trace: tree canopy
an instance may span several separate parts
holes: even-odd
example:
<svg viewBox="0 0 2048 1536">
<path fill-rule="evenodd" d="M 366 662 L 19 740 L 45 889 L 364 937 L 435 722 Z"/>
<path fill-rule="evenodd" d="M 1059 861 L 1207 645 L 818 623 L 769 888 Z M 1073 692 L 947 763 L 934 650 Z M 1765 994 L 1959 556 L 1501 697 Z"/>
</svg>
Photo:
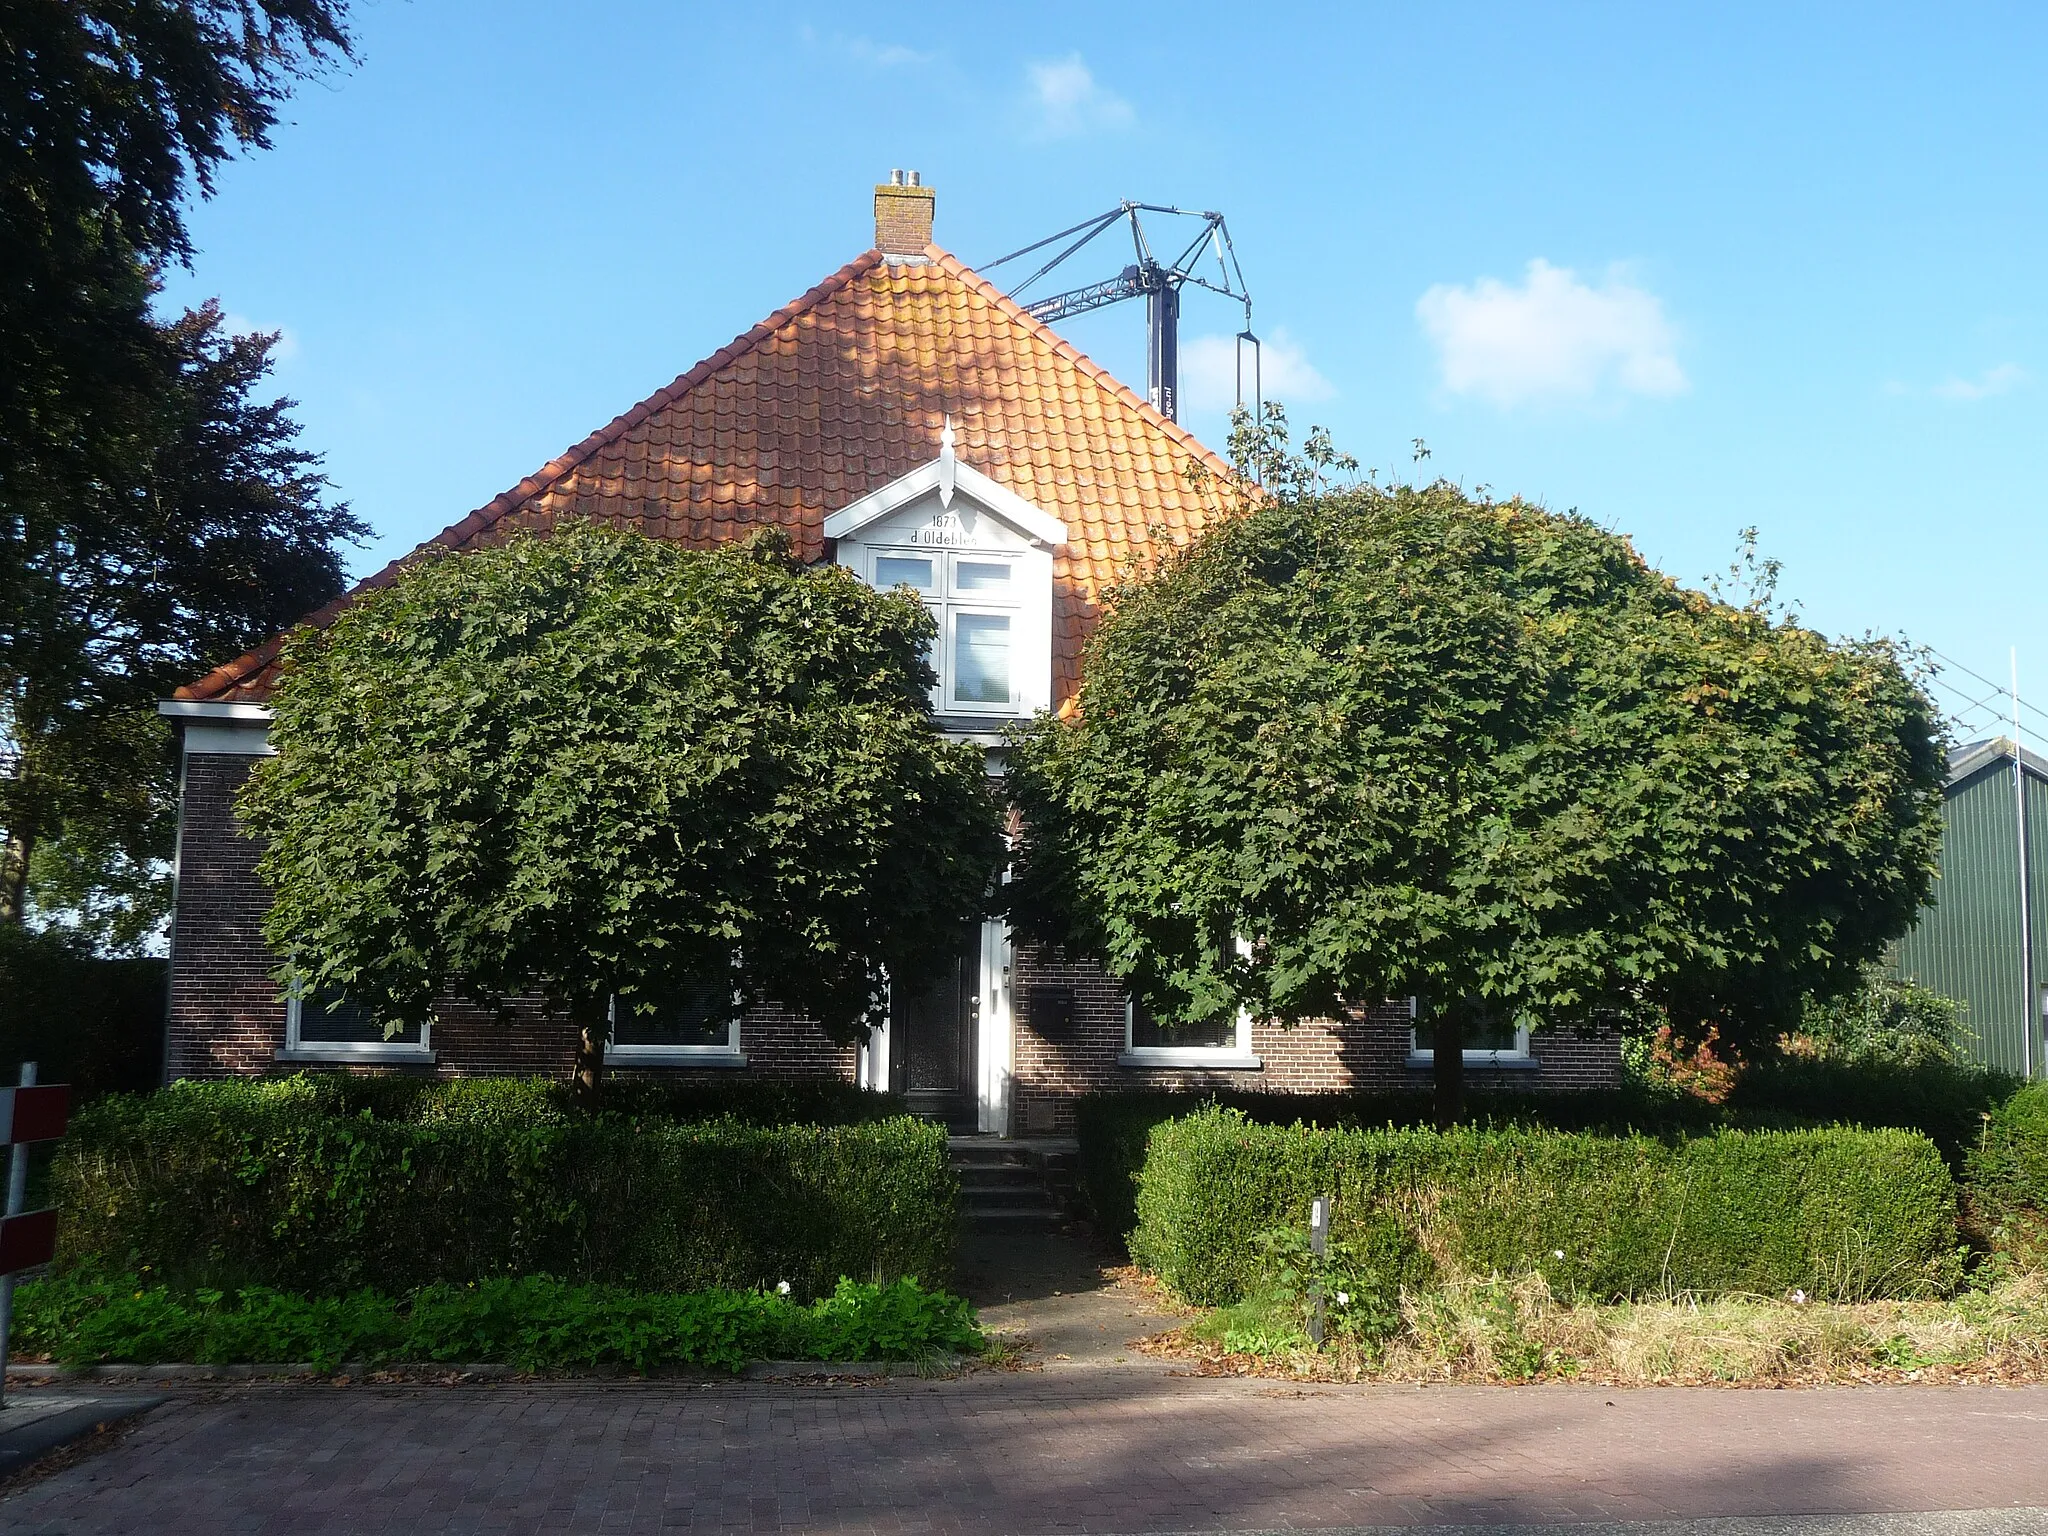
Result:
<svg viewBox="0 0 2048 1536">
<path fill-rule="evenodd" d="M 1586 518 L 1469 497 L 1449 486 L 1323 490 L 1297 476 L 1115 593 L 1085 655 L 1079 709 L 1019 734 L 1008 777 L 1026 829 L 1011 898 L 1026 931 L 1096 953 L 1161 1018 L 1203 1018 L 1239 1008 L 1287 1022 L 1414 995 L 1437 1028 L 1439 1077 L 1458 1077 L 1455 1046 L 1481 1018 L 1554 1026 L 1649 1011 L 1746 1039 L 1791 1026 L 1804 995 L 1840 993 L 1916 913 L 1930 888 L 1938 839 L 1942 750 L 1932 709 L 1888 641 L 1836 643 L 1771 612 L 1682 589 Z"/>
<path fill-rule="evenodd" d="M 278 106 L 295 80 L 349 54 L 339 0 L 23 0 L 0 9 L 0 833 L 0 922 L 21 923 L 35 891 L 118 949 L 146 934 L 162 911 L 175 782 L 169 734 L 148 715 L 159 694 L 261 639 L 340 589 L 341 565 L 331 546 L 361 527 L 329 500 L 287 414 L 290 402 L 255 400 L 274 338 L 227 336 L 212 305 L 166 321 L 151 312 L 161 266 L 190 256 L 183 204 L 236 150 L 266 146 Z"/>
<path fill-rule="evenodd" d="M 801 567 L 778 531 L 705 552 L 629 534 L 575 525 L 471 553 L 421 557 L 384 589 L 361 594 L 326 630 L 302 631 L 288 644 L 271 737 L 279 755 L 258 767 L 239 803 L 276 894 L 265 932 L 297 985 L 335 989 L 393 1021 L 424 1021 L 446 990 L 488 1002 L 541 991 L 582 1024 L 593 1083 L 607 1003 L 653 1008 L 729 984 L 743 1001 L 776 999 L 848 1041 L 880 1015 L 887 978 L 915 987 L 942 973 L 960 922 L 980 911 L 1004 852 L 1001 818 L 978 748 L 946 743 L 930 713 L 932 619 L 912 596 L 875 592 L 843 569 Z"/>
</svg>

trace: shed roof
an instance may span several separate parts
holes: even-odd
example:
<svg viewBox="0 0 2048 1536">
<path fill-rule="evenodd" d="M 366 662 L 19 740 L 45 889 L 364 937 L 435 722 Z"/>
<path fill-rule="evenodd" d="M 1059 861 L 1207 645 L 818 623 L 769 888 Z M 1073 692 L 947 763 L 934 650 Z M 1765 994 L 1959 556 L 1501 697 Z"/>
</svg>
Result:
<svg viewBox="0 0 2048 1536">
<path fill-rule="evenodd" d="M 1992 763 L 2011 760 L 2015 752 L 2014 740 L 2003 735 L 1959 746 L 1949 754 L 1947 787 L 1954 788 Z M 2022 746 L 2018 751 L 2029 774 L 2048 782 L 2048 759 Z"/>
<path fill-rule="evenodd" d="M 1159 537 L 1178 543 L 1220 515 L 1211 495 L 1188 482 L 1191 462 L 1226 477 L 1230 469 L 1217 455 L 951 255 L 933 245 L 923 261 L 890 260 L 871 250 L 425 544 L 462 551 L 570 517 L 632 528 L 699 548 L 732 539 L 757 526 L 782 526 L 806 560 L 825 556 L 824 517 L 936 457 L 945 418 L 953 420 L 959 458 L 1066 524 L 1069 541 L 1055 553 L 1054 694 L 1063 701 L 1078 687 L 1079 653 L 1104 589 Z M 262 703 L 276 681 L 281 635 L 177 691 L 179 700 Z M 303 622 L 325 624 L 357 593 L 388 583 L 410 555 L 394 562 Z"/>
</svg>

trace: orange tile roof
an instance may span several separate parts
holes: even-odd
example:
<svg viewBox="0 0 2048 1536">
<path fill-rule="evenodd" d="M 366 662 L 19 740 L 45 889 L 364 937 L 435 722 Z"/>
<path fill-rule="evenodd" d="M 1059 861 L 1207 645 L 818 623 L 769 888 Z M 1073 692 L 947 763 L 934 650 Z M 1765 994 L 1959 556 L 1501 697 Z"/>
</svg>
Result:
<svg viewBox="0 0 2048 1536">
<path fill-rule="evenodd" d="M 927 263 L 889 263 L 872 250 L 430 541 L 458 550 L 570 516 L 627 527 L 701 548 L 767 523 L 786 527 L 804 559 L 824 556 L 823 518 L 936 457 L 943 420 L 953 418 L 959 457 L 1066 524 L 1069 539 L 1055 556 L 1054 691 L 1064 701 L 1077 689 L 1079 653 L 1102 591 L 1160 533 L 1178 542 L 1215 516 L 1215 509 L 1184 477 L 1190 460 L 1227 475 L 1224 461 L 950 254 L 931 246 Z M 183 701 L 262 702 L 274 683 L 281 636 L 177 691 Z M 357 585 L 360 592 L 390 582 L 402 559 Z M 326 623 L 352 594 L 308 616 L 308 624 Z"/>
</svg>

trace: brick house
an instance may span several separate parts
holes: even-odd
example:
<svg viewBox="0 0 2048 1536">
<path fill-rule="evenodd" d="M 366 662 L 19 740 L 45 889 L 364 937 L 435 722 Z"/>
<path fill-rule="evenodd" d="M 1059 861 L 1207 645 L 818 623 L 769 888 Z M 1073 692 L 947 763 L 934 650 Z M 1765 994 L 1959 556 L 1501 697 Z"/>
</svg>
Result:
<svg viewBox="0 0 2048 1536">
<path fill-rule="evenodd" d="M 940 621 L 938 720 L 949 735 L 997 749 L 1002 725 L 1075 696 L 1081 648 L 1104 590 L 1153 539 L 1184 539 L 1216 514 L 1183 473 L 1191 461 L 1224 472 L 1215 454 L 934 244 L 929 187 L 888 185 L 876 189 L 877 246 L 435 539 L 458 551 L 574 515 L 705 546 L 765 523 L 784 527 L 805 559 L 843 564 L 877 584 L 917 586 Z M 1249 1018 L 1176 1028 L 1151 1021 L 1094 965 L 1014 944 L 1001 922 L 964 936 L 957 975 L 924 997 L 897 999 L 889 1022 L 860 1047 L 837 1047 L 807 1020 L 773 1009 L 622 1025 L 609 1050 L 615 1069 L 669 1073 L 823 1074 L 904 1092 L 984 1132 L 1065 1130 L 1076 1094 L 1169 1086 L 1305 1092 L 1421 1084 L 1430 1071 L 1404 1003 L 1287 1031 Z M 236 829 L 231 799 L 265 746 L 276 640 L 181 689 L 161 709 L 183 729 L 183 780 L 166 1056 L 169 1077 L 267 1073 L 318 1065 L 447 1074 L 568 1073 L 574 1032 L 534 1003 L 502 1021 L 452 1001 L 428 1028 L 392 1042 L 356 1011 L 283 1001 L 259 929 L 269 896 L 254 870 L 257 848 Z M 1520 1034 L 1467 1054 L 1473 1076 L 1547 1088 L 1612 1082 L 1619 1060 L 1613 1038 Z"/>
</svg>

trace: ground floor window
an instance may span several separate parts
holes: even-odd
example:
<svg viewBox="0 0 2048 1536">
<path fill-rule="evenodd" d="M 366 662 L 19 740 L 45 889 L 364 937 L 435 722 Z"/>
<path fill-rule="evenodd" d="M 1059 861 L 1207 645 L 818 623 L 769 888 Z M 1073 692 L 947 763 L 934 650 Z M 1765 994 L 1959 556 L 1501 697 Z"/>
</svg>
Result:
<svg viewBox="0 0 2048 1536">
<path fill-rule="evenodd" d="M 1506 1016 L 1475 1022 L 1468 1021 L 1463 1057 L 1467 1064 L 1485 1066 L 1532 1066 L 1536 1063 L 1529 1050 L 1530 1032 L 1526 1025 Z M 1434 1029 L 1430 1023 L 1419 1018 L 1416 1000 L 1410 999 L 1411 1026 L 1409 1060 L 1411 1065 L 1434 1065 Z"/>
<path fill-rule="evenodd" d="M 1124 1048 L 1119 1058 L 1121 1065 L 1226 1069 L 1252 1068 L 1261 1065 L 1252 1052 L 1249 1014 L 1241 1012 L 1197 1020 L 1166 1020 L 1158 1017 L 1134 999 L 1126 1001 Z"/>
<path fill-rule="evenodd" d="M 288 998 L 285 1048 L 277 1054 L 281 1060 L 330 1061 L 432 1061 L 429 1024 L 404 1025 L 396 1034 L 388 1034 L 384 1022 L 366 1008 L 331 990 L 321 989 L 304 996 Z"/>
<path fill-rule="evenodd" d="M 740 1007 L 736 995 L 726 988 L 707 984 L 649 1009 L 615 998 L 612 1005 L 611 1036 L 605 1055 L 608 1062 L 623 1065 L 745 1066 L 740 1039 Z"/>
</svg>

